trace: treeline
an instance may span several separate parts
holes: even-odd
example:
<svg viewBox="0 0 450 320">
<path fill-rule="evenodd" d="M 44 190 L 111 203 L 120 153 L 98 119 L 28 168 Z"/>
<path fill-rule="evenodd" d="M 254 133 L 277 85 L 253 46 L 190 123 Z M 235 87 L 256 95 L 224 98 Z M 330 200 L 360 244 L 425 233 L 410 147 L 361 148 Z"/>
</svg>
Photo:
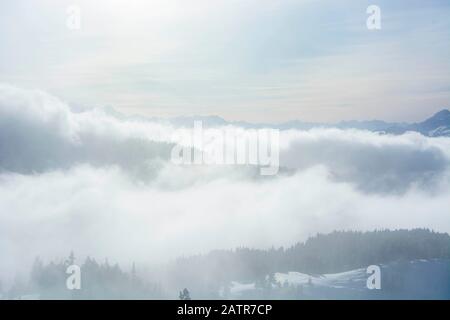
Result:
<svg viewBox="0 0 450 320">
<path fill-rule="evenodd" d="M 450 259 L 450 236 L 446 233 L 439 233 L 426 229 L 415 229 L 411 230 L 382 230 L 369 232 L 337 231 L 327 234 L 320 234 L 287 248 L 273 248 L 264 250 L 241 247 L 233 250 L 217 250 L 206 254 L 180 258 L 167 265 L 165 274 L 158 275 L 165 281 L 160 286 L 138 277 L 134 263 L 128 272 L 121 269 L 118 264 L 111 265 L 106 259 L 102 264 L 89 257 L 80 264 L 75 263 L 75 256 L 71 254 L 68 258 L 58 262 L 45 263 L 37 257 L 32 267 L 29 278 L 26 282 L 16 281 L 12 287 L 0 291 L 0 297 L 12 299 L 19 298 L 48 299 L 146 299 L 177 298 L 179 290 L 188 287 L 193 299 L 206 298 L 218 298 L 226 296 L 231 287 L 232 281 L 244 283 L 252 283 L 265 290 L 260 290 L 263 295 L 270 297 L 277 284 L 271 280 L 276 272 L 284 273 L 293 271 L 315 275 L 341 272 L 368 266 L 422 259 Z M 67 268 L 74 263 L 81 267 L 81 290 L 68 290 L 66 282 L 70 274 L 66 273 Z M 287 296 L 300 296 L 299 288 L 281 287 L 277 290 Z"/>
<path fill-rule="evenodd" d="M 87 257 L 83 263 L 79 265 L 81 272 L 81 285 L 79 290 L 69 290 L 66 283 L 71 274 L 66 273 L 68 266 L 75 264 L 75 257 L 72 252 L 67 259 L 59 262 L 52 262 L 45 264 L 41 259 L 36 258 L 32 266 L 28 282 L 25 283 L 18 281 L 12 286 L 6 294 L 6 297 L 10 299 L 119 299 L 159 299 L 163 297 L 162 289 L 159 285 L 146 282 L 137 276 L 135 265 L 132 265 L 130 272 L 126 272 L 121 269 L 118 264 L 110 265 L 107 259 L 102 263 L 98 263 L 94 258 Z"/>
<path fill-rule="evenodd" d="M 415 229 L 411 230 L 384 230 L 369 232 L 335 232 L 325 235 L 318 235 L 309 239 L 304 243 L 300 243 L 286 250 L 284 264 L 285 268 L 298 268 L 308 273 L 334 273 L 367 266 L 373 264 L 381 264 L 396 261 L 409 261 L 419 259 L 450 258 L 450 236 L 446 233 L 439 233 L 426 229 Z"/>
<path fill-rule="evenodd" d="M 273 248 L 266 250 L 243 248 L 238 248 L 234 250 L 220 250 L 211 252 L 207 254 L 178 259 L 173 263 L 171 272 L 174 276 L 174 282 L 184 286 L 195 286 L 203 281 L 206 286 L 216 287 L 213 283 L 223 286 L 232 281 L 257 281 L 272 273 L 294 271 L 304 273 L 313 274 L 336 273 L 364 267 L 373 264 L 380 264 L 398 261 L 409 261 L 419 259 L 450 258 L 450 236 L 445 233 L 439 233 L 424 229 L 415 229 L 411 230 L 383 230 L 367 232 L 345 231 L 336 231 L 329 234 L 319 234 L 289 248 Z M 211 292 L 218 288 L 211 288 Z"/>
</svg>

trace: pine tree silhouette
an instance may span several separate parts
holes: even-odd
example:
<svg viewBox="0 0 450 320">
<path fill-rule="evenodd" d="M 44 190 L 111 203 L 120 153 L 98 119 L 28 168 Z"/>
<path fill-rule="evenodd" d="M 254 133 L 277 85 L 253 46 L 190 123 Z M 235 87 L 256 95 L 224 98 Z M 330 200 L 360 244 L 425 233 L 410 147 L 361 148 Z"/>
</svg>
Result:
<svg viewBox="0 0 450 320">
<path fill-rule="evenodd" d="M 180 290 L 179 299 L 182 300 L 191 300 L 190 295 L 190 294 L 187 288 L 184 288 L 181 292 Z"/>
</svg>

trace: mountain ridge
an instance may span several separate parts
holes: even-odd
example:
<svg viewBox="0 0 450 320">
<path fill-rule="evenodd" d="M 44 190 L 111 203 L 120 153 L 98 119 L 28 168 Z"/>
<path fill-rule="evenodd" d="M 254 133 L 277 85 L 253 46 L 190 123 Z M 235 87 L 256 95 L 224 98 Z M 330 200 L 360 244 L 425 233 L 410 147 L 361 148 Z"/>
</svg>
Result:
<svg viewBox="0 0 450 320">
<path fill-rule="evenodd" d="M 405 122 L 389 122 L 381 120 L 347 120 L 334 123 L 307 122 L 299 120 L 292 120 L 280 123 L 253 123 L 245 121 L 228 121 L 221 117 L 216 115 L 204 116 L 198 115 L 173 117 L 169 118 L 147 117 L 138 115 L 130 116 L 124 115 L 110 107 L 100 108 L 106 113 L 114 117 L 123 119 L 125 118 L 140 121 L 150 121 L 169 124 L 184 127 L 192 127 L 195 121 L 201 121 L 204 127 L 217 127 L 230 125 L 250 129 L 270 128 L 282 130 L 296 129 L 299 130 L 309 130 L 315 128 L 327 128 L 350 129 L 366 130 L 380 133 L 398 135 L 408 132 L 417 132 L 425 136 L 432 137 L 450 137 L 450 109 L 443 109 L 437 112 L 430 117 L 420 122 L 409 123 Z"/>
<path fill-rule="evenodd" d="M 323 123 L 304 122 L 300 120 L 293 120 L 277 124 L 263 123 L 258 124 L 242 121 L 228 121 L 218 116 L 201 116 L 179 117 L 168 119 L 170 123 L 178 125 L 192 126 L 194 121 L 201 121 L 204 126 L 210 127 L 228 125 L 234 125 L 250 129 L 269 128 L 284 130 L 294 129 L 307 130 L 318 127 L 324 128 L 357 129 L 390 134 L 402 134 L 410 131 L 417 132 L 429 137 L 435 137 L 446 136 L 450 137 L 450 110 L 443 109 L 423 121 L 414 123 L 398 122 L 388 122 L 381 120 L 355 120 L 341 121 L 335 124 Z"/>
</svg>

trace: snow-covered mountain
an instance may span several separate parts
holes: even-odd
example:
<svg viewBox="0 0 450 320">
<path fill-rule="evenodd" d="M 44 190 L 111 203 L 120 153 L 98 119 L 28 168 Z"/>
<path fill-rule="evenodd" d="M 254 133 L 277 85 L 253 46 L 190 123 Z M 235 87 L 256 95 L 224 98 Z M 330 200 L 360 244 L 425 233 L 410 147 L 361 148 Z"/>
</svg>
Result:
<svg viewBox="0 0 450 320">
<path fill-rule="evenodd" d="M 349 129 L 355 129 L 366 130 L 376 132 L 383 132 L 391 134 L 402 134 L 409 131 L 418 132 L 428 137 L 450 136 L 450 110 L 444 109 L 431 117 L 421 122 L 415 123 L 407 123 L 403 122 L 395 123 L 378 120 L 360 121 L 353 120 L 349 121 L 342 121 L 334 124 L 324 123 L 312 123 L 295 120 L 277 124 L 269 123 L 252 123 L 241 121 L 233 121 L 229 122 L 217 116 L 199 116 L 171 118 L 167 121 L 177 126 L 192 127 L 194 121 L 202 121 L 203 126 L 208 127 L 213 127 L 229 125 L 233 125 L 248 128 L 274 128 L 284 130 L 291 129 L 308 130 L 315 127 Z"/>
<path fill-rule="evenodd" d="M 405 125 L 396 125 L 391 127 L 386 130 L 386 132 L 396 134 L 401 134 L 408 131 L 413 131 L 418 132 L 426 136 L 434 137 L 443 136 L 450 136 L 450 110 L 444 109 L 431 117 L 422 122 Z"/>
<path fill-rule="evenodd" d="M 368 130 L 368 131 L 385 133 L 397 135 L 407 132 L 417 132 L 430 137 L 450 136 L 450 110 L 443 109 L 424 121 L 415 123 L 399 122 L 388 122 L 380 120 L 367 120 L 363 121 L 355 120 L 342 121 L 335 123 L 306 122 L 298 120 L 293 120 L 281 123 L 254 123 L 243 121 L 228 121 L 218 116 L 202 116 L 198 115 L 167 118 L 149 118 L 142 116 L 127 116 L 110 107 L 102 107 L 101 110 L 111 116 L 121 119 L 130 119 L 134 120 L 155 122 L 172 125 L 176 127 L 185 127 L 189 128 L 193 127 L 195 121 L 201 121 L 204 127 L 221 127 L 231 125 L 249 129 L 267 128 L 271 128 L 283 130 L 295 129 L 300 130 L 308 130 L 314 128 L 328 128 L 351 129 Z M 73 112 L 80 112 L 83 108 L 71 106 Z"/>
</svg>

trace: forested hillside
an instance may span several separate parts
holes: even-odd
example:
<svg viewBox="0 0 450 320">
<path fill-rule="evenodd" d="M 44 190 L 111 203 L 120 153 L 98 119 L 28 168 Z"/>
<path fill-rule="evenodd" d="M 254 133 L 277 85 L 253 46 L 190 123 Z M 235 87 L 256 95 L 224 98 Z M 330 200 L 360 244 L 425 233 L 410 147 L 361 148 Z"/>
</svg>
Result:
<svg viewBox="0 0 450 320">
<path fill-rule="evenodd" d="M 118 264 L 110 264 L 106 259 L 102 264 L 89 257 L 80 264 L 82 285 L 80 290 L 67 290 L 66 283 L 68 266 L 78 264 L 74 254 L 70 254 L 68 258 L 47 263 L 38 258 L 33 263 L 28 280 L 16 281 L 13 286 L 2 293 L 3 298 L 70 299 L 140 299 L 177 298 L 177 291 L 187 287 L 194 294 L 194 298 L 218 298 L 237 281 L 243 283 L 254 283 L 256 288 L 265 289 L 260 292 L 256 290 L 252 294 L 269 296 L 282 295 L 291 298 L 299 297 L 297 287 L 290 287 L 267 293 L 267 289 L 276 285 L 274 274 L 294 272 L 310 275 L 314 279 L 321 279 L 323 274 L 332 274 L 366 267 L 373 264 L 379 265 L 397 263 L 408 266 L 407 262 L 421 259 L 425 262 L 434 259 L 450 259 L 450 236 L 445 233 L 439 233 L 424 229 L 412 230 L 382 230 L 369 232 L 337 231 L 327 234 L 319 234 L 289 248 L 253 249 L 243 247 L 232 250 L 216 250 L 207 254 L 180 258 L 167 265 L 161 274 L 137 273 L 134 263 L 130 262 L 130 267 L 128 272 L 122 270 Z M 390 268 L 388 275 L 393 274 L 393 270 L 399 273 L 399 268 Z M 399 281 L 395 280 L 386 282 L 387 287 Z M 148 279 L 161 279 L 157 284 Z M 415 279 L 423 282 L 427 279 Z"/>
<path fill-rule="evenodd" d="M 205 255 L 200 255 L 178 259 L 173 266 L 173 274 L 182 279 L 213 279 L 224 283 L 234 280 L 258 280 L 271 273 L 295 271 L 311 274 L 336 273 L 363 267 L 373 264 L 381 264 L 396 261 L 409 261 L 417 259 L 450 258 L 450 236 L 445 233 L 439 233 L 424 229 L 416 229 L 412 230 L 383 230 L 367 232 L 345 231 L 336 231 L 329 234 L 319 234 L 304 241 L 287 248 L 273 248 L 265 250 L 246 248 L 238 248 L 234 250 L 218 250 Z"/>
</svg>

